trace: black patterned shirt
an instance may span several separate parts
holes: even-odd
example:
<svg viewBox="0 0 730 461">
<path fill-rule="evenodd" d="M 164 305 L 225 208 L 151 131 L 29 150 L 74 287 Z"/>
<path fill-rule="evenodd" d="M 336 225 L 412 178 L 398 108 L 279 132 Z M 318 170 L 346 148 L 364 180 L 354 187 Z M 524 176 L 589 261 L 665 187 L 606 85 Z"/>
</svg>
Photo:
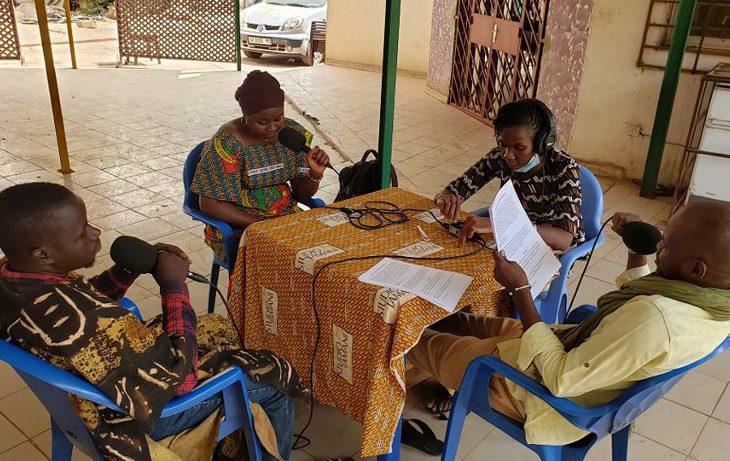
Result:
<svg viewBox="0 0 730 461">
<path fill-rule="evenodd" d="M 579 166 L 575 160 L 561 150 L 555 149 L 546 158 L 543 169 L 535 173 L 520 173 L 512 171 L 500 152 L 499 148 L 494 148 L 461 176 L 446 186 L 445 190 L 454 194 L 463 202 L 474 194 L 494 178 L 499 178 L 501 186 L 511 179 L 518 196 L 531 221 L 535 224 L 548 224 L 566 231 L 573 235 L 573 244 L 579 243 L 585 240 L 581 210 L 582 198 L 580 184 Z"/>
</svg>

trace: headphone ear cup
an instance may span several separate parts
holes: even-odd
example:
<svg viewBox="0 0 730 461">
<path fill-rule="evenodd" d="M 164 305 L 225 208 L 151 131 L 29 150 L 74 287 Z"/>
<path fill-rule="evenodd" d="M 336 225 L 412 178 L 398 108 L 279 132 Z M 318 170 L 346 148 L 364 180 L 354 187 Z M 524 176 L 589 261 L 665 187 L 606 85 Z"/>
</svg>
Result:
<svg viewBox="0 0 730 461">
<path fill-rule="evenodd" d="M 536 136 L 537 144 L 540 152 L 539 153 L 546 156 L 557 140 L 557 135 L 556 120 L 554 115 L 547 105 L 538 99 L 534 99 L 535 103 L 542 114 L 545 125 L 541 129 Z"/>
<path fill-rule="evenodd" d="M 537 153 L 541 155 L 546 155 L 549 147 L 548 142 L 549 133 L 542 129 L 536 133 L 535 140 L 535 146 L 537 149 Z"/>
<path fill-rule="evenodd" d="M 544 142 L 542 146 L 544 156 L 545 155 L 546 155 L 554 145 L 557 139 L 557 138 L 554 125 L 553 126 L 551 132 L 548 133 L 544 140 Z"/>
</svg>

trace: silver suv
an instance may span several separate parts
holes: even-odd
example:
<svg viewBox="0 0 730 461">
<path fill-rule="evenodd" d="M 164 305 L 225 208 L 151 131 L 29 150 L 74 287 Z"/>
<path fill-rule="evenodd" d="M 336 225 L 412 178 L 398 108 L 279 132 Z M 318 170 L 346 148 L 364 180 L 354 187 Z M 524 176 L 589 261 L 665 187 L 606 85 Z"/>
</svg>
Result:
<svg viewBox="0 0 730 461">
<path fill-rule="evenodd" d="M 313 60 L 313 51 L 310 47 L 310 41 L 312 21 L 326 21 L 327 0 L 265 0 L 241 11 L 241 39 L 242 49 L 245 55 L 250 58 L 258 58 L 265 54 L 277 54 L 298 57 L 306 64 L 311 65 Z"/>
</svg>

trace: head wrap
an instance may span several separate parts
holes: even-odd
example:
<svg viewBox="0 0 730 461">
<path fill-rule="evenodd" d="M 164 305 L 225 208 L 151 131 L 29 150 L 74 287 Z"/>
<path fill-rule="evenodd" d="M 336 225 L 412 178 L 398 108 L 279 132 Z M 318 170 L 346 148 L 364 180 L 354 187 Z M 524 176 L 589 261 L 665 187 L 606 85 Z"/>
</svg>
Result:
<svg viewBox="0 0 730 461">
<path fill-rule="evenodd" d="M 235 97 L 239 104 L 242 110 L 246 114 L 253 114 L 262 110 L 277 107 L 283 107 L 284 103 L 284 94 L 277 79 L 272 76 L 267 72 L 255 70 L 247 75 L 240 87 L 236 90 Z"/>
</svg>

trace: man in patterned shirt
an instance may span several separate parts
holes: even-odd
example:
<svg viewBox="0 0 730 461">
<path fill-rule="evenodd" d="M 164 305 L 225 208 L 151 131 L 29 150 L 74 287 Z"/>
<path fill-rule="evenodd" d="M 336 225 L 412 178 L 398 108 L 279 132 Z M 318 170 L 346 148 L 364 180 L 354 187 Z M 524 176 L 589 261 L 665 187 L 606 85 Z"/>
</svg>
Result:
<svg viewBox="0 0 730 461">
<path fill-rule="evenodd" d="M 525 99 L 504 105 L 500 109 L 494 122 L 497 146 L 437 195 L 435 201 L 448 221 L 458 220 L 461 204 L 493 179 L 498 178 L 502 184 L 512 181 L 523 206 L 545 242 L 555 250 L 566 250 L 571 246 L 584 240 L 583 224 L 581 214 L 581 190 L 578 164 L 567 154 L 553 146 L 556 139 L 554 116 L 545 104 L 535 99 Z M 479 210 L 465 220 L 462 229 L 460 243 L 477 233 L 491 232 L 491 224 L 487 214 Z"/>
<path fill-rule="evenodd" d="M 307 399 L 309 392 L 288 364 L 267 351 L 242 350 L 228 320 L 215 314 L 197 317 L 191 305 L 185 281 L 191 261 L 179 248 L 159 243 L 153 276 L 160 287 L 162 314 L 143 323 L 117 303 L 138 275 L 116 266 L 88 280 L 72 271 L 92 266 L 101 247 L 100 230 L 88 223 L 84 201 L 63 186 L 49 183 L 30 183 L 14 186 L 0 192 L 0 247 L 7 257 L 0 261 L 0 340 L 8 340 L 52 363 L 86 379 L 124 410 L 124 414 L 75 397 L 74 403 L 103 459 L 120 460 L 179 459 L 210 459 L 214 451 L 220 415 L 221 397 L 214 397 L 174 416 L 160 418 L 163 407 L 174 397 L 191 391 L 204 376 L 210 376 L 232 366 L 239 366 L 246 374 L 246 384 L 251 401 L 260 405 L 268 417 L 255 418 L 257 432 L 266 451 L 264 459 L 288 459 L 293 438 L 294 408 L 290 395 Z M 234 433 L 217 449 L 216 459 L 235 459 L 238 433 Z M 201 430 L 180 434 L 183 430 L 203 424 Z"/>
</svg>

